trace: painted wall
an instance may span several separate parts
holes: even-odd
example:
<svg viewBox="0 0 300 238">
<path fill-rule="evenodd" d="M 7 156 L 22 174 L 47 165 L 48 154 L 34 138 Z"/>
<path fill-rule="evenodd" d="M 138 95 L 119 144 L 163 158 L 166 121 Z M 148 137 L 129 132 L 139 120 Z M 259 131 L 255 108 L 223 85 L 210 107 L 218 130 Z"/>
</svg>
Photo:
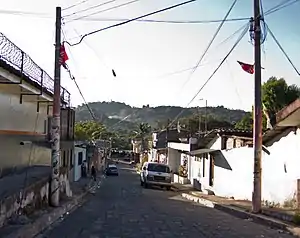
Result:
<svg viewBox="0 0 300 238">
<path fill-rule="evenodd" d="M 75 147 L 74 150 L 74 181 L 78 181 L 81 177 L 81 166 L 84 160 L 85 162 L 86 158 L 86 150 L 85 148 Z M 79 158 L 79 154 L 82 153 L 82 159 L 80 162 Z"/>
<path fill-rule="evenodd" d="M 298 156 L 300 153 L 300 130 L 298 130 L 296 135 L 292 131 L 288 136 L 283 138 L 267 149 L 271 152 L 270 156 L 263 152 L 262 161 L 262 196 L 264 201 L 279 203 L 284 203 L 284 201 L 292 199 L 297 189 L 296 182 L 300 177 L 300 160 Z M 232 170 L 222 168 L 215 165 L 214 176 L 214 184 L 212 188 L 208 186 L 208 179 L 205 175 L 199 178 L 204 187 L 210 188 L 214 191 L 216 195 L 232 197 L 236 199 L 252 199 L 253 183 L 253 148 L 245 147 L 233 149 L 226 151 L 222 151 L 224 156 L 229 164 Z M 192 161 L 193 172 L 192 176 L 196 177 L 198 169 L 202 170 L 203 163 L 200 161 Z M 207 160 L 206 167 L 208 172 L 209 166 L 209 160 Z"/>
<path fill-rule="evenodd" d="M 180 164 L 181 158 L 181 153 L 174 149 L 170 148 L 168 148 L 168 150 L 167 163 L 172 171 L 176 173 L 177 172 L 178 172 Z"/>
<path fill-rule="evenodd" d="M 33 144 L 20 145 L 20 142 L 25 138 L 20 136 L 5 136 L 1 135 L 0 138 L 0 177 L 4 176 L 12 172 L 17 169 L 32 166 L 50 166 L 51 158 L 51 150 L 47 148 L 38 146 Z"/>
<path fill-rule="evenodd" d="M 0 130 L 28 131 L 32 132 L 34 131 L 38 133 L 45 133 L 47 128 L 45 121 L 47 121 L 47 108 L 45 104 L 41 104 L 39 113 L 37 113 L 37 102 L 29 102 L 24 100 L 22 104 L 20 104 L 20 100 L 19 95 L 10 94 L 6 94 L 1 91 L 0 94 L 0 109 L 1 113 L 0 120 Z"/>
</svg>

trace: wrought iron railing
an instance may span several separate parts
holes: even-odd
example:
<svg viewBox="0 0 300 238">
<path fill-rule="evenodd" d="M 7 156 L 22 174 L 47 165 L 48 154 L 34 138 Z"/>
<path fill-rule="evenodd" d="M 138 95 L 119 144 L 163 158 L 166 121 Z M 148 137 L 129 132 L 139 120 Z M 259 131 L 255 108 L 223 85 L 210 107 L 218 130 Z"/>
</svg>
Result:
<svg viewBox="0 0 300 238">
<path fill-rule="evenodd" d="M 23 51 L 12 42 L 0 32 L 0 59 L 17 70 L 22 74 L 28 77 L 32 81 L 37 83 L 41 88 L 45 88 L 48 91 L 53 94 L 54 90 L 54 80 L 42 69 Z M 65 103 L 70 104 L 70 94 L 65 88 L 61 87 L 61 97 Z"/>
</svg>

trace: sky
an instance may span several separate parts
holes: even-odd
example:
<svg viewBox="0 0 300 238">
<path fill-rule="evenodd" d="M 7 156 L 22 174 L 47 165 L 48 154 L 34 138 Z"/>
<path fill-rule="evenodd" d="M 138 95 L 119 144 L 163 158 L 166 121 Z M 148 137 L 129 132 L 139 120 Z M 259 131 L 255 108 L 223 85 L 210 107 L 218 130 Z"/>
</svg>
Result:
<svg viewBox="0 0 300 238">
<path fill-rule="evenodd" d="M 250 110 L 254 100 L 254 76 L 242 71 L 236 60 L 248 63 L 254 63 L 253 47 L 249 40 L 249 33 L 247 33 L 214 76 L 209 81 L 193 102 L 189 103 L 235 43 L 240 33 L 235 35 L 223 44 L 222 42 L 238 29 L 245 25 L 248 21 L 237 21 L 225 23 L 197 70 L 191 76 L 191 71 L 174 74 L 176 72 L 195 66 L 217 29 L 220 23 L 192 24 L 176 24 L 133 22 L 88 36 L 78 46 L 65 46 L 69 57 L 68 64 L 88 102 L 97 101 L 119 101 L 134 106 L 148 105 L 153 106 L 165 105 L 188 106 L 204 106 L 204 98 L 210 106 L 222 105 L 228 108 Z M 99 13 L 96 12 L 131 1 L 129 0 L 117 0 L 100 7 L 94 7 L 108 0 L 54 0 L 50 1 L 28 0 L 16 0 L 1 2 L 0 19 L 0 31 L 25 52 L 52 77 L 54 72 L 55 7 L 60 5 L 63 9 L 78 3 L 76 7 L 63 10 L 63 36 L 71 43 L 76 43 L 81 35 L 117 23 L 110 21 L 102 21 L 113 18 L 132 18 L 182 2 L 184 0 L 140 0 L 126 6 Z M 295 65 L 300 71 L 300 28 L 296 26 L 300 19 L 300 1 L 292 5 L 265 17 L 265 21 Z M 146 18 L 158 20 L 222 20 L 234 0 L 198 0 L 186 5 Z M 284 77 L 288 84 L 300 85 L 300 78 L 275 43 L 270 34 L 268 34 L 262 48 L 262 82 L 266 81 L 271 76 Z M 253 0 L 239 0 L 230 14 L 228 18 L 247 18 L 253 16 Z M 62 85 L 70 91 L 73 106 L 84 103 L 74 83 L 62 67 Z M 265 12 L 283 0 L 263 0 L 263 7 Z M 30 14 L 6 14 L 2 11 L 11 11 L 30 12 Z M 111 72 L 112 68 L 117 73 L 116 79 Z M 89 16 L 80 20 L 73 20 L 87 15 Z M 96 22 L 90 19 L 97 18 Z"/>
</svg>

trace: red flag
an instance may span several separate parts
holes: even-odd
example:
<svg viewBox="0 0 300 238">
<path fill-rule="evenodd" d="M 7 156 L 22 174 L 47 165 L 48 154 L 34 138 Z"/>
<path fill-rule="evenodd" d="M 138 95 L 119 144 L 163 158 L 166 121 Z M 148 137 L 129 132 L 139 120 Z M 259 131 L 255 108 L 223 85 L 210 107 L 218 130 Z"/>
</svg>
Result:
<svg viewBox="0 0 300 238">
<path fill-rule="evenodd" d="M 250 74 L 254 74 L 254 65 L 248 64 L 238 61 L 237 61 L 240 65 L 244 71 Z"/>
<path fill-rule="evenodd" d="M 69 59 L 64 46 L 63 43 L 60 48 L 60 61 L 61 65 L 65 67 L 66 63 L 67 60 Z"/>
</svg>

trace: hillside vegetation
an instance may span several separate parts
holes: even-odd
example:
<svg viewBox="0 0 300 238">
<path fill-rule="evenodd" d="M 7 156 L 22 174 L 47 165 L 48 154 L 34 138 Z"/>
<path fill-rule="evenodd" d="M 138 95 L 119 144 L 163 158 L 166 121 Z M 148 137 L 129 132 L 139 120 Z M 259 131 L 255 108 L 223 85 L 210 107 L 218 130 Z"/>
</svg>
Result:
<svg viewBox="0 0 300 238">
<path fill-rule="evenodd" d="M 198 116 L 200 114 L 203 118 L 205 114 L 205 107 L 195 108 L 197 107 L 183 109 L 182 107 L 170 106 L 165 106 L 151 107 L 147 105 L 141 108 L 132 107 L 124 103 L 112 101 L 110 102 L 94 102 L 88 104 L 98 120 L 109 127 L 114 127 L 114 129 L 132 129 L 136 128 L 136 125 L 140 123 L 148 123 L 153 128 L 158 128 L 162 124 L 166 124 L 168 119 L 172 120 L 183 110 L 180 119 Z M 207 112 L 208 118 L 214 118 L 215 120 L 228 122 L 230 124 L 234 124 L 242 119 L 246 114 L 246 112 L 242 110 L 235 110 L 224 108 L 222 105 L 217 107 L 208 107 Z M 85 105 L 81 105 L 76 108 L 76 122 L 92 120 L 91 116 Z"/>
</svg>

